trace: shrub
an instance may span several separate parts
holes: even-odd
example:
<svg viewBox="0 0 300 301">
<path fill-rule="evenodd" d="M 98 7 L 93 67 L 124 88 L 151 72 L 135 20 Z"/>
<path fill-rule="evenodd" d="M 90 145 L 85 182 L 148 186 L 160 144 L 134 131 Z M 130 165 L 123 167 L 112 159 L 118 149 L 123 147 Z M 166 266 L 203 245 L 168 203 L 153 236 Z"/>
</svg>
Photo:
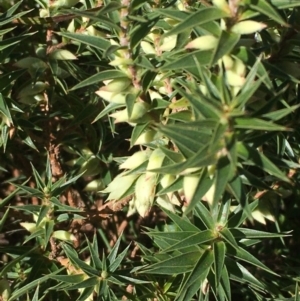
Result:
<svg viewBox="0 0 300 301">
<path fill-rule="evenodd" d="M 300 76 L 299 27 L 299 0 L 259 0 L 145 1 L 141 0 L 99 1 L 94 0 L 16 1 L 0 1 L 0 40 L 1 183 L 0 300 L 137 300 L 187 301 L 195 300 L 298 300 L 299 262 L 296 256 L 299 245 L 299 190 L 297 186 L 299 162 L 299 80 Z"/>
</svg>

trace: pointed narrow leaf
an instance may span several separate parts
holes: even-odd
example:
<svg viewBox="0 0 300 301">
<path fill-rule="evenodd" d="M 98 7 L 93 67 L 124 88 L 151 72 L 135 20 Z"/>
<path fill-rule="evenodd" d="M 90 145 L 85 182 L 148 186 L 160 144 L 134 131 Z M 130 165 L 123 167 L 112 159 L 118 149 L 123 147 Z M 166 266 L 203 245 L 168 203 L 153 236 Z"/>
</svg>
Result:
<svg viewBox="0 0 300 301">
<path fill-rule="evenodd" d="M 237 262 L 227 257 L 226 256 L 225 264 L 227 268 L 230 279 L 236 281 L 240 283 L 244 283 L 252 286 L 255 288 L 265 289 L 265 286 L 252 275 L 247 269 Z"/>
<path fill-rule="evenodd" d="M 222 157 L 218 162 L 216 168 L 215 179 L 213 184 L 214 186 L 214 193 L 212 205 L 212 209 L 216 207 L 221 197 L 224 192 L 229 179 L 232 175 L 231 174 L 230 175 L 231 165 L 227 157 Z"/>
<path fill-rule="evenodd" d="M 255 3 L 256 4 L 250 2 L 249 5 L 250 8 L 263 14 L 269 17 L 270 19 L 275 21 L 282 25 L 287 26 L 288 26 L 287 24 L 280 15 L 267 1 L 263 0 L 256 0 Z"/>
<path fill-rule="evenodd" d="M 193 28 L 197 26 L 200 26 L 211 21 L 217 20 L 228 16 L 228 14 L 222 10 L 219 9 L 215 7 L 211 7 L 207 8 L 201 9 L 191 15 L 179 24 L 165 34 L 165 36 L 168 36 L 177 34 L 182 32 L 188 29 Z"/>
<path fill-rule="evenodd" d="M 231 292 L 230 281 L 226 265 L 226 263 L 223 267 L 221 276 L 220 283 L 221 284 L 225 294 L 228 301 L 231 301 Z"/>
<path fill-rule="evenodd" d="M 243 208 L 242 205 L 240 205 L 234 210 L 236 211 L 232 212 L 227 225 L 230 228 L 234 228 L 239 226 L 245 221 L 248 216 L 246 212 Z M 249 204 L 249 208 L 250 212 L 254 211 L 258 205 L 258 200 L 255 200 L 255 201 Z"/>
<path fill-rule="evenodd" d="M 239 249 L 239 247 L 234 237 L 228 228 L 223 228 L 219 233 L 224 240 L 236 250 L 237 249 Z"/>
<path fill-rule="evenodd" d="M 235 118 L 235 123 L 234 128 L 237 129 L 259 130 L 266 131 L 288 131 L 289 129 L 284 126 L 282 126 L 275 124 L 271 122 L 256 118 L 244 118 L 246 117 L 241 118 L 237 117 L 239 118 Z"/>
<path fill-rule="evenodd" d="M 255 266 L 263 270 L 276 276 L 278 276 L 278 274 L 277 274 L 271 270 L 255 257 L 247 251 L 240 247 L 239 247 L 235 249 L 232 255 L 238 259 L 242 260 Z"/>
<path fill-rule="evenodd" d="M 199 232 L 199 230 L 196 226 L 192 224 L 188 218 L 184 216 L 182 217 L 178 216 L 178 215 L 166 210 L 163 207 L 162 209 L 173 222 L 183 231 L 194 231 Z"/>
<path fill-rule="evenodd" d="M 57 34 L 75 41 L 84 44 L 82 45 L 86 45 L 97 48 L 98 49 L 104 51 L 109 47 L 111 46 L 109 40 L 99 37 L 86 35 L 82 34 L 65 32 L 58 32 Z"/>
<path fill-rule="evenodd" d="M 215 227 L 215 225 L 213 221 L 211 213 L 209 211 L 202 202 L 203 201 L 199 201 L 197 205 L 195 206 L 194 211 L 195 209 L 195 214 L 200 218 L 203 223 L 207 228 L 213 230 Z"/>
<path fill-rule="evenodd" d="M 240 39 L 240 35 L 239 34 L 231 33 L 233 32 L 222 31 L 221 35 L 219 38 L 217 47 L 214 50 L 211 60 L 210 64 L 211 66 L 217 63 L 217 61 L 227 54 L 230 54 L 233 49 L 236 45 Z"/>
<path fill-rule="evenodd" d="M 174 250 L 178 250 L 182 248 L 198 245 L 202 245 L 212 241 L 216 239 L 216 237 L 213 231 L 211 230 L 204 230 L 206 231 L 199 232 L 194 234 L 187 237 L 181 241 L 172 245 L 168 248 L 164 250 L 164 252 L 168 252 Z"/>
<path fill-rule="evenodd" d="M 236 238 L 240 238 L 253 239 L 258 238 L 256 239 L 269 238 L 278 238 L 288 236 L 290 236 L 290 234 L 286 233 L 270 233 L 268 232 L 251 229 L 243 228 L 232 228 L 234 229 L 230 229 L 230 231 L 233 235 Z"/>
<path fill-rule="evenodd" d="M 275 165 L 262 153 L 246 144 L 239 143 L 238 146 L 238 155 L 243 159 L 249 161 L 246 163 L 252 163 L 250 164 L 255 165 L 260 168 L 272 175 L 277 177 L 283 181 L 290 183 L 288 182 L 290 182 L 289 178 L 285 176 L 285 174 Z"/>
<path fill-rule="evenodd" d="M 269 112 L 263 115 L 263 117 L 270 119 L 274 121 L 279 120 L 284 117 L 290 114 L 291 113 L 296 111 L 300 106 L 300 104 L 299 104 L 287 108 L 278 110 L 271 112 Z"/>
<path fill-rule="evenodd" d="M 70 247 L 69 245 L 65 244 L 63 244 L 62 247 L 70 261 L 76 266 L 78 266 L 84 272 L 88 275 L 91 276 L 99 276 L 99 271 L 89 265 L 80 259 L 79 260 L 78 255 L 75 250 Z"/>
<path fill-rule="evenodd" d="M 213 252 L 214 264 L 215 276 L 215 280 L 217 287 L 220 282 L 221 277 L 225 259 L 226 247 L 224 242 L 222 241 L 221 241 L 213 244 Z"/>
<path fill-rule="evenodd" d="M 195 66 L 195 61 L 196 59 L 200 66 L 201 65 L 209 65 L 210 61 L 211 61 L 212 53 L 211 51 L 196 51 L 180 56 L 179 58 L 175 58 L 169 62 L 163 65 L 160 69 L 160 71 L 165 72 L 171 70 L 183 70 L 196 67 Z"/>
<path fill-rule="evenodd" d="M 186 291 L 188 287 L 200 278 L 203 274 L 207 274 L 207 270 L 210 269 L 211 265 L 212 265 L 214 260 L 214 255 L 211 249 L 205 251 L 196 264 L 192 271 L 186 279 L 180 290 L 180 292 Z M 199 288 L 201 287 L 201 282 L 198 282 Z"/>
<path fill-rule="evenodd" d="M 93 75 L 86 79 L 82 81 L 78 84 L 74 86 L 70 89 L 70 91 L 95 84 L 99 84 L 104 81 L 107 80 L 116 79 L 127 78 L 126 74 L 121 71 L 117 70 L 107 70 Z"/>
<path fill-rule="evenodd" d="M 240 177 L 241 176 L 237 176 L 227 184 L 227 191 L 231 193 L 236 199 L 248 215 L 249 217 L 250 215 L 250 210 L 248 207 L 248 199 L 247 199 L 245 191 L 244 186 Z"/>
<path fill-rule="evenodd" d="M 160 274 L 165 275 L 182 274 L 191 271 L 199 260 L 202 254 L 203 253 L 199 250 L 195 252 L 190 252 L 178 255 L 160 262 L 148 266 L 143 270 L 139 273 Z"/>
</svg>

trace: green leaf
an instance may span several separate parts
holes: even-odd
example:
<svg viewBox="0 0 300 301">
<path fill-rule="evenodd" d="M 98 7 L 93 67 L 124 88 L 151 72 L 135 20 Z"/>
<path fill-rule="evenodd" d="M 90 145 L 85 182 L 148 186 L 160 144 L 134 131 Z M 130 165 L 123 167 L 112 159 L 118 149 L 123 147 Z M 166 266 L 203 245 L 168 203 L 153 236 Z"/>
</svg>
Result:
<svg viewBox="0 0 300 301">
<path fill-rule="evenodd" d="M 251 68 L 255 66 L 257 63 L 257 75 L 263 82 L 269 90 L 270 91 L 274 90 L 272 82 L 269 76 L 269 74 L 260 60 L 257 60 L 257 56 L 250 50 L 245 47 L 239 47 L 235 53 L 236 56 L 244 63 Z"/>
<path fill-rule="evenodd" d="M 215 233 L 211 230 L 204 230 L 204 231 L 192 234 L 179 242 L 172 245 L 168 248 L 163 251 L 165 252 L 169 252 L 173 250 L 179 250 L 186 247 L 194 246 L 198 246 L 205 245 L 210 242 L 216 239 Z"/>
<path fill-rule="evenodd" d="M 131 38 L 130 41 L 131 48 L 134 49 L 144 37 L 148 35 L 148 34 L 152 29 L 154 27 L 158 20 L 158 18 L 154 18 L 154 19 L 151 20 L 151 19 L 145 23 L 139 23 L 136 27 L 135 25 L 134 29 L 132 33 L 130 33 Z"/>
<path fill-rule="evenodd" d="M 199 201 L 195 207 L 194 209 L 195 211 L 195 215 L 199 217 L 207 229 L 211 229 L 211 230 L 215 229 L 215 224 L 212 218 L 212 216 L 211 214 L 201 201 Z"/>
<path fill-rule="evenodd" d="M 237 176 L 227 184 L 227 191 L 231 193 L 236 199 L 247 215 L 250 216 L 250 212 L 251 212 L 248 206 L 248 199 L 247 199 L 245 191 L 244 186 L 240 177 L 241 176 Z"/>
<path fill-rule="evenodd" d="M 62 247 L 66 254 L 66 255 L 72 263 L 74 265 L 79 268 L 88 275 L 91 276 L 99 276 L 99 271 L 97 271 L 97 270 L 78 258 L 78 255 L 75 250 L 70 247 L 69 245 L 65 244 L 63 244 Z"/>
<path fill-rule="evenodd" d="M 189 68 L 194 68 L 195 66 L 195 59 L 199 64 L 200 65 L 209 65 L 211 61 L 212 56 L 212 52 L 210 51 L 195 51 L 181 56 L 177 58 L 177 57 L 172 60 L 173 57 L 171 57 L 170 61 L 164 64 L 159 70 L 163 72 L 165 72 L 171 70 L 189 70 Z"/>
<path fill-rule="evenodd" d="M 282 25 L 287 26 L 289 25 L 283 20 L 283 19 L 280 15 L 267 1 L 262 0 L 258 0 L 252 1 L 254 0 L 249 0 L 245 2 L 250 5 L 248 6 L 255 11 L 256 11 L 269 17 L 270 19 L 275 21 Z"/>
<path fill-rule="evenodd" d="M 231 301 L 231 296 L 232 296 L 231 292 L 230 281 L 226 265 L 225 263 L 223 266 L 220 282 L 220 283 L 224 291 L 224 293 L 228 301 Z"/>
<path fill-rule="evenodd" d="M 8 252 L 12 254 L 17 254 L 20 256 L 17 256 L 2 267 L 1 268 L 0 273 L 0 277 L 5 277 L 9 271 L 10 272 L 19 262 L 21 262 L 24 258 L 32 256 L 36 256 L 38 254 L 34 252 L 36 252 L 38 248 L 38 246 L 36 246 L 30 249 L 26 252 L 26 247 L 25 249 L 23 245 L 22 248 L 22 249 L 20 253 L 21 254 L 15 253 L 17 248 L 14 245 L 13 250 L 10 250 L 0 249 L 4 253 Z"/>
<path fill-rule="evenodd" d="M 279 120 L 284 117 L 290 114 L 291 113 L 296 111 L 300 106 L 300 104 L 292 106 L 282 109 L 271 112 L 266 113 L 262 115 L 264 117 L 272 120 L 273 121 Z"/>
<path fill-rule="evenodd" d="M 261 269 L 276 276 L 278 276 L 278 275 L 267 267 L 255 257 L 247 251 L 240 247 L 237 248 L 233 250 L 235 251 L 231 254 L 234 256 L 238 259 L 242 260 L 255 266 L 256 266 Z"/>
<path fill-rule="evenodd" d="M 264 79 L 265 78 L 261 77 L 257 80 L 255 82 L 255 77 L 256 77 L 258 73 L 258 69 L 261 63 L 262 62 L 258 59 L 252 67 L 246 78 L 246 80 L 239 93 L 233 100 L 231 105 L 234 107 L 239 107 L 237 108 L 242 109 L 244 105 L 248 102 L 255 92 L 257 91 Z"/>
<path fill-rule="evenodd" d="M 246 160 L 248 164 L 254 165 L 260 168 L 270 174 L 284 181 L 289 183 L 290 181 L 288 177 L 286 177 L 284 173 L 275 165 L 262 153 L 253 148 L 248 145 L 240 143 L 238 143 L 238 154 L 242 159 Z"/>
<path fill-rule="evenodd" d="M 166 210 L 162 208 L 162 209 L 167 215 L 176 225 L 177 227 L 183 231 L 194 231 L 199 232 L 199 229 L 194 225 L 190 222 L 188 218 L 184 216 L 182 217 L 178 216 L 178 215 Z"/>
<path fill-rule="evenodd" d="M 124 259 L 128 252 L 128 250 L 131 245 L 129 243 L 127 246 L 117 257 L 110 265 L 109 268 L 109 272 L 114 272 L 120 267 L 121 263 Z"/>
<path fill-rule="evenodd" d="M 44 226 L 44 244 L 45 250 L 47 246 L 51 236 L 53 234 L 53 230 L 55 225 L 54 220 L 49 220 L 51 221 L 47 221 Z"/>
<path fill-rule="evenodd" d="M 78 274 L 74 275 L 51 275 L 51 279 L 57 280 L 58 282 L 73 283 L 79 283 L 83 281 L 85 276 L 84 274 Z"/>
<path fill-rule="evenodd" d="M 283 0 L 270 0 L 271 4 L 279 9 L 284 9 L 288 8 L 297 7 L 299 6 L 300 8 L 300 2 L 299 4 L 298 0 L 291 0 L 287 1 Z"/>
<path fill-rule="evenodd" d="M 10 23 L 14 20 L 20 18 L 25 15 L 32 11 L 33 9 L 26 11 L 21 12 L 16 14 L 12 16 L 12 15 L 17 8 L 19 7 L 22 2 L 23 1 L 19 1 L 19 2 L 12 6 L 6 13 L 1 15 L 0 22 L 0 26 L 2 26 L 6 24 Z M 4 14 L 4 18 L 2 17 Z M 5 15 L 7 16 L 5 19 Z"/>
<path fill-rule="evenodd" d="M 18 186 L 16 186 L 12 183 L 10 183 L 11 185 L 16 187 L 18 189 L 16 189 L 3 199 L 0 200 L 0 208 L 1 208 L 6 205 L 7 202 L 12 198 L 29 182 L 30 178 L 28 179 L 20 185 Z"/>
<path fill-rule="evenodd" d="M 241 118 L 237 117 L 239 118 L 235 118 L 234 127 L 236 129 L 244 129 L 253 130 L 272 131 L 288 131 L 289 129 L 284 126 L 282 126 L 275 124 L 271 122 L 256 118 L 249 118 L 243 117 Z"/>
<path fill-rule="evenodd" d="M 234 229 L 230 229 L 230 231 L 233 235 L 235 238 L 239 238 L 244 239 L 244 238 L 249 239 L 253 239 L 258 238 L 256 239 L 269 238 L 278 238 L 283 237 L 290 236 L 290 234 L 278 233 L 271 233 L 263 231 L 255 230 L 256 229 L 238 228 L 232 228 Z"/>
<path fill-rule="evenodd" d="M 10 124 L 13 125 L 13 121 L 11 116 L 10 111 L 8 107 L 6 102 L 1 93 L 0 94 L 0 111 L 7 119 Z"/>
<path fill-rule="evenodd" d="M 87 288 L 96 286 L 99 282 L 99 276 L 92 276 L 78 283 L 76 283 L 65 288 L 62 289 L 64 290 L 77 290 L 83 288 Z"/>
<path fill-rule="evenodd" d="M 189 101 L 192 107 L 198 114 L 196 115 L 200 117 L 199 119 L 203 119 L 201 117 L 205 117 L 209 119 L 220 118 L 222 113 L 221 112 L 221 108 L 219 104 L 219 103 L 214 102 L 203 94 L 200 89 L 194 90 L 187 86 L 187 88 L 192 91 L 189 93 L 178 87 L 175 87 L 178 92 Z"/>
<path fill-rule="evenodd" d="M 146 267 L 146 268 L 139 272 L 140 273 L 168 275 L 178 274 L 182 274 L 193 270 L 194 267 L 201 257 L 202 253 L 199 248 L 199 250 L 195 252 L 189 252 L 175 256 L 169 259 L 164 260 Z"/>
<path fill-rule="evenodd" d="M 62 11 L 64 11 L 67 13 L 73 14 L 77 16 L 88 18 L 92 20 L 91 25 L 97 22 L 103 23 L 104 24 L 111 28 L 115 29 L 116 31 L 120 31 L 121 29 L 120 27 L 109 18 L 100 13 L 102 12 L 100 10 L 97 14 L 85 11 L 74 10 L 69 9 L 69 10 L 66 9 Z M 114 11 L 115 10 L 118 8 L 114 7 Z M 119 4 L 119 8 L 121 7 Z"/>
<path fill-rule="evenodd" d="M 165 36 L 168 36 L 177 34 L 182 32 L 188 29 L 193 28 L 197 26 L 201 26 L 203 24 L 216 20 L 226 17 L 228 17 L 228 14 L 222 10 L 219 9 L 215 7 L 211 7 L 207 8 L 199 9 L 199 10 L 192 14 L 179 24 L 165 34 Z"/>
<path fill-rule="evenodd" d="M 220 199 L 225 190 L 227 184 L 230 179 L 231 175 L 230 171 L 231 169 L 231 165 L 227 157 L 220 158 L 216 166 L 216 169 L 214 181 L 214 192 L 213 201 L 211 206 L 214 208 L 217 206 Z"/>
<path fill-rule="evenodd" d="M 82 34 L 63 32 L 58 32 L 57 34 L 61 36 L 65 37 L 88 46 L 94 47 L 102 51 L 103 51 L 107 50 L 110 45 L 111 45 L 109 41 L 106 39 L 100 37 L 92 36 Z"/>
<path fill-rule="evenodd" d="M 213 245 L 213 254 L 214 264 L 215 276 L 215 280 L 216 286 L 218 286 L 220 282 L 221 276 L 222 278 L 222 273 L 225 260 L 226 251 L 226 247 L 224 242 L 222 241 L 218 242 L 215 242 Z"/>
<path fill-rule="evenodd" d="M 114 111 L 114 110 L 125 106 L 123 104 L 109 103 L 95 118 L 92 123 L 94 123 L 103 117 L 107 115 L 112 111 Z"/>
<path fill-rule="evenodd" d="M 19 43 L 29 37 L 32 36 L 38 32 L 34 32 L 32 33 L 28 33 L 24 34 L 21 36 L 17 36 L 12 38 L 8 38 L 3 40 L 0 40 L 0 51 L 2 51 L 7 48 L 11 46 Z M 1 21 L 0 24 L 1 26 Z"/>
<path fill-rule="evenodd" d="M 198 150 L 202 148 L 209 139 L 211 135 L 211 130 L 204 127 L 197 126 L 193 126 L 193 123 L 190 123 L 191 127 L 189 129 L 185 123 L 185 125 L 179 124 L 171 124 L 163 126 L 163 125 L 159 126 L 158 129 L 161 133 L 172 139 L 184 156 L 188 157 L 195 154 Z M 199 138 L 195 140 L 195 137 Z"/>
<path fill-rule="evenodd" d="M 100 271 L 102 266 L 102 263 L 99 257 L 98 244 L 97 237 L 96 233 L 93 238 L 93 242 L 91 244 L 90 242 L 86 237 L 86 239 L 88 246 L 91 257 L 93 263 L 95 268 Z"/>
<path fill-rule="evenodd" d="M 229 277 L 231 279 L 235 281 L 253 286 L 255 288 L 265 289 L 265 286 L 258 280 L 244 267 L 240 264 L 234 260 L 229 258 L 230 257 L 226 257 L 225 262 L 225 264 L 227 268 Z"/>
<path fill-rule="evenodd" d="M 130 147 L 133 147 L 135 143 L 139 137 L 145 130 L 149 126 L 149 122 L 145 122 L 147 123 L 136 124 L 136 125 L 132 131 L 132 133 L 130 141 Z"/>
<path fill-rule="evenodd" d="M 19 300 L 19 297 L 27 293 L 33 289 L 34 289 L 39 285 L 44 282 L 45 282 L 52 278 L 50 277 L 58 273 L 64 269 L 59 269 L 54 272 L 48 274 L 40 278 L 38 278 L 25 285 L 20 287 L 20 288 L 13 291 L 11 297 L 10 295 L 9 301 Z"/>
<path fill-rule="evenodd" d="M 179 296 L 183 292 L 187 290 L 188 288 L 189 287 L 197 281 L 198 286 L 200 289 L 201 285 L 202 281 L 198 281 L 201 276 L 207 274 L 207 272 L 210 268 L 214 261 L 214 255 L 212 251 L 213 250 L 206 250 L 203 254 L 199 259 L 199 260 L 195 265 L 195 266 L 189 275 L 180 289 Z M 174 299 L 177 300 L 179 299 Z"/>
<path fill-rule="evenodd" d="M 239 247 L 234 237 L 228 228 L 225 227 L 219 231 L 220 236 L 231 246 L 235 249 L 239 249 Z"/>
<path fill-rule="evenodd" d="M 233 49 L 240 39 L 240 35 L 239 34 L 231 33 L 233 32 L 222 31 L 221 35 L 219 38 L 217 46 L 214 48 L 213 53 L 210 64 L 212 66 L 217 63 L 217 61 L 225 55 L 230 54 Z"/>
</svg>

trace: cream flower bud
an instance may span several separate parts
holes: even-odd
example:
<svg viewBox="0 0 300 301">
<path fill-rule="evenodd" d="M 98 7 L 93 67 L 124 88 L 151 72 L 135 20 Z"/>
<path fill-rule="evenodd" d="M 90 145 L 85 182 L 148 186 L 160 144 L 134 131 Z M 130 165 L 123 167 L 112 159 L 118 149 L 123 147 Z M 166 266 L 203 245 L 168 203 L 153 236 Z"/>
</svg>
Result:
<svg viewBox="0 0 300 301">
<path fill-rule="evenodd" d="M 245 84 L 245 79 L 246 78 L 242 77 L 231 70 L 227 70 L 226 73 L 227 80 L 228 84 L 234 87 L 240 87 Z"/>
<path fill-rule="evenodd" d="M 171 51 L 176 45 L 177 39 L 177 35 L 173 35 L 171 36 L 165 37 L 162 42 L 162 45 L 159 47 L 160 51 Z"/>
<path fill-rule="evenodd" d="M 239 34 L 251 34 L 261 30 L 267 27 L 267 25 L 266 24 L 250 20 L 245 20 L 247 21 L 242 21 L 234 25 L 231 29 L 232 32 Z"/>
<path fill-rule="evenodd" d="M 131 80 L 127 78 L 123 78 L 121 79 L 115 79 L 109 82 L 106 86 L 102 87 L 101 88 L 102 91 L 105 91 L 117 93 L 122 92 L 127 89 L 130 85 L 131 84 Z"/>
<path fill-rule="evenodd" d="M 127 216 L 127 217 L 131 216 L 137 212 L 135 205 L 135 197 L 133 197 L 130 201 L 128 205 Z"/>
<path fill-rule="evenodd" d="M 147 54 L 156 54 L 156 52 L 154 48 L 149 42 L 143 41 L 142 41 L 140 45 L 141 45 L 142 50 Z"/>
<path fill-rule="evenodd" d="M 94 192 L 99 191 L 104 188 L 104 184 L 102 180 L 95 179 L 97 180 L 94 180 L 88 183 L 83 190 L 84 191 Z"/>
<path fill-rule="evenodd" d="M 76 237 L 71 233 L 64 230 L 58 230 L 53 232 L 52 237 L 53 237 L 60 240 L 65 241 L 77 241 Z"/>
<path fill-rule="evenodd" d="M 133 121 L 142 118 L 146 113 L 149 109 L 149 105 L 147 103 L 143 102 L 138 102 L 134 104 L 132 112 L 130 117 L 130 121 Z"/>
<path fill-rule="evenodd" d="M 200 176 L 198 175 L 186 175 L 188 176 L 184 176 L 183 183 L 183 189 L 186 201 L 189 204 L 193 198 L 199 184 L 200 178 Z"/>
<path fill-rule="evenodd" d="M 156 185 L 156 174 L 150 175 L 151 176 L 146 176 L 146 174 L 142 174 L 138 179 L 135 186 L 135 206 L 139 214 L 143 217 L 145 217 L 150 210 L 153 204 L 154 200 Z"/>
<path fill-rule="evenodd" d="M 100 160 L 94 155 L 92 155 L 88 160 L 83 163 L 79 170 L 79 174 L 84 172 L 84 176 L 94 176 L 100 173 L 102 170 L 100 163 Z"/>
<path fill-rule="evenodd" d="M 78 0 L 56 0 L 58 1 L 54 1 L 51 6 L 54 7 L 62 7 L 69 8 L 74 6 L 80 1 Z"/>
<path fill-rule="evenodd" d="M 109 116 L 114 118 L 115 119 L 114 121 L 115 125 L 116 123 L 127 122 L 129 121 L 128 116 L 128 114 L 127 109 L 123 109 L 123 110 L 116 111 L 116 112 L 109 115 Z"/>
<path fill-rule="evenodd" d="M 124 176 L 123 174 L 120 174 L 110 183 L 106 189 L 101 192 L 106 193 L 110 193 L 108 197 L 108 200 L 118 200 L 122 198 L 125 194 L 131 187 L 135 181 L 137 179 L 138 175 L 128 175 Z"/>
<path fill-rule="evenodd" d="M 151 153 L 151 151 L 147 150 L 143 151 L 141 151 L 135 152 L 132 156 L 128 157 L 129 158 L 118 167 L 121 169 L 134 169 L 136 168 L 146 161 L 149 157 Z"/>
<path fill-rule="evenodd" d="M 176 179 L 177 178 L 173 175 L 169 174 L 166 174 L 161 178 L 160 183 L 163 188 L 165 188 L 171 185 Z M 173 192 L 169 192 L 168 194 L 167 192 L 167 195 L 170 201 L 172 200 L 173 196 Z"/>
<path fill-rule="evenodd" d="M 229 70 L 233 68 L 234 64 L 234 62 L 232 58 L 228 55 L 224 55 L 221 60 L 222 60 L 223 63 L 226 70 Z"/>
<path fill-rule="evenodd" d="M 133 63 L 132 59 L 120 58 L 116 58 L 110 62 L 109 65 L 113 66 L 117 66 L 121 65 L 125 66 L 132 65 Z"/>
<path fill-rule="evenodd" d="M 115 118 L 115 123 L 126 122 L 133 122 L 141 118 L 145 115 L 149 108 L 149 105 L 143 102 L 139 102 L 134 104 L 132 112 L 130 118 L 128 116 L 128 110 L 126 109 L 118 111 L 112 114 L 109 115 L 114 118 Z"/>
<path fill-rule="evenodd" d="M 9 280 L 3 279 L 1 279 L 0 282 L 0 299 L 3 301 L 8 301 L 11 294 L 11 290 L 10 285 L 8 281 Z"/>
<path fill-rule="evenodd" d="M 35 223 L 23 222 L 19 224 L 29 232 L 32 233 L 36 230 L 36 225 Z"/>
<path fill-rule="evenodd" d="M 156 174 L 150 171 L 148 170 L 159 168 L 162 166 L 163 161 L 165 157 L 165 155 L 163 151 L 159 148 L 156 148 L 151 154 L 149 158 L 149 161 L 147 167 L 147 175 L 154 174 Z"/>
<path fill-rule="evenodd" d="M 206 35 L 197 38 L 188 43 L 185 47 L 185 49 L 194 49 L 203 50 L 207 50 L 215 48 L 218 42 L 218 39 L 215 37 L 211 35 Z"/>
<path fill-rule="evenodd" d="M 239 59 L 236 59 L 234 62 L 233 71 L 237 74 L 242 77 L 244 77 L 246 73 L 246 67 L 244 63 Z"/>
<path fill-rule="evenodd" d="M 157 204 L 166 209 L 174 213 L 175 213 L 175 208 L 173 204 L 165 198 L 163 197 L 157 197 L 156 200 Z"/>
<path fill-rule="evenodd" d="M 228 13 L 230 13 L 230 8 L 226 0 L 212 0 L 212 2 L 215 6 Z"/>
<path fill-rule="evenodd" d="M 101 89 L 95 92 L 95 93 L 106 101 L 118 104 L 125 104 L 126 102 L 126 94 L 124 93 L 116 93 L 118 94 L 111 92 L 107 91 L 103 91 L 102 88 Z"/>
<path fill-rule="evenodd" d="M 134 145 L 148 144 L 148 143 L 152 142 L 156 133 L 154 130 L 150 130 L 143 132 L 138 138 L 135 142 Z"/>
</svg>

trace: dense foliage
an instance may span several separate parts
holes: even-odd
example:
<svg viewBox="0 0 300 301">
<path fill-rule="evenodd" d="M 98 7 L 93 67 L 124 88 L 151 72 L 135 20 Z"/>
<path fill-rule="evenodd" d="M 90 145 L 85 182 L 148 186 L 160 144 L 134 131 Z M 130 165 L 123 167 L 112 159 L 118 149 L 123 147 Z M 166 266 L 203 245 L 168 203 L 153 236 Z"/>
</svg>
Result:
<svg viewBox="0 0 300 301">
<path fill-rule="evenodd" d="M 298 258 L 300 215 L 299 205 L 300 105 L 300 0 L 115 0 L 10 0 L 1 0 L 0 5 L 0 180 L 0 261 L 0 300 L 47 300 L 51 301 L 86 300 L 184 301 L 193 300 L 299 300 L 300 262 Z"/>
</svg>

